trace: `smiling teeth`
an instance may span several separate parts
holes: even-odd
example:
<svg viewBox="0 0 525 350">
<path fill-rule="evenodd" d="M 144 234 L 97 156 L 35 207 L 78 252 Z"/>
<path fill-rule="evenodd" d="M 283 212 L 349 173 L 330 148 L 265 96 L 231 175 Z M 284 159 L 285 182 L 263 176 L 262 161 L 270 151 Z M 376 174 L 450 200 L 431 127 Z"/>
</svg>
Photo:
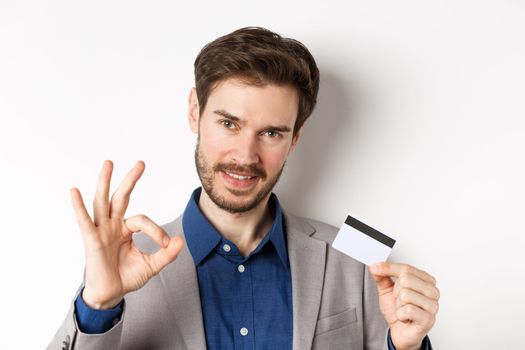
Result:
<svg viewBox="0 0 525 350">
<path fill-rule="evenodd" d="M 227 172 L 226 172 L 228 175 L 236 179 L 241 180 L 246 180 L 251 178 L 251 176 L 242 176 Z"/>
</svg>

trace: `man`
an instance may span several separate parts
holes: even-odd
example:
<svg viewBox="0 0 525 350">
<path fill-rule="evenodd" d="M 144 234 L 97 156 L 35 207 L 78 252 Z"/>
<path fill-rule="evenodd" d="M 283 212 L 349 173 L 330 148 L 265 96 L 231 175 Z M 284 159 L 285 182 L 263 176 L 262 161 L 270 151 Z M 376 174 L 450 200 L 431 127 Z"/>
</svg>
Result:
<svg viewBox="0 0 525 350">
<path fill-rule="evenodd" d="M 286 160 L 298 143 L 304 123 L 314 109 L 319 83 L 319 73 L 313 57 L 301 43 L 260 28 L 242 28 L 219 38 L 202 49 L 195 62 L 196 87 L 190 91 L 188 120 L 192 131 L 198 135 L 195 160 L 202 187 L 195 190 L 182 216 L 160 227 L 144 215 L 124 218 L 131 192 L 144 170 L 145 164 L 138 161 L 109 200 L 109 190 L 113 164 L 109 161 L 104 162 L 95 194 L 93 221 L 87 212 L 78 188 L 71 189 L 72 201 L 84 242 L 86 263 L 84 280 L 65 320 L 48 349 L 275 349 L 430 349 L 426 335 L 434 324 L 439 295 L 435 279 L 425 272 L 407 265 L 382 263 L 369 268 L 330 247 L 338 229 L 314 220 L 300 218 L 284 212 L 272 190 L 283 170 Z"/>
</svg>

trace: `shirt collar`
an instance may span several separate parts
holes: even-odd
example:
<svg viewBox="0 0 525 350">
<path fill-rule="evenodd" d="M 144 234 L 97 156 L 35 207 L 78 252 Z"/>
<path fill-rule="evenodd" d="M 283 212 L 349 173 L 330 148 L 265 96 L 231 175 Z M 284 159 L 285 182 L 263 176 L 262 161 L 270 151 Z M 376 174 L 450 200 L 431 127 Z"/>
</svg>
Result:
<svg viewBox="0 0 525 350">
<path fill-rule="evenodd" d="M 196 266 L 200 264 L 205 257 L 212 251 L 223 238 L 221 234 L 217 231 L 200 210 L 198 203 L 202 189 L 202 186 L 194 190 L 183 214 L 183 228 L 187 244 Z M 272 192 L 268 204 L 274 209 L 275 217 L 271 228 L 255 250 L 250 255 L 256 254 L 268 241 L 271 241 L 276 250 L 279 257 L 284 266 L 289 268 L 289 264 L 286 245 L 284 230 L 282 209 L 276 195 Z"/>
</svg>

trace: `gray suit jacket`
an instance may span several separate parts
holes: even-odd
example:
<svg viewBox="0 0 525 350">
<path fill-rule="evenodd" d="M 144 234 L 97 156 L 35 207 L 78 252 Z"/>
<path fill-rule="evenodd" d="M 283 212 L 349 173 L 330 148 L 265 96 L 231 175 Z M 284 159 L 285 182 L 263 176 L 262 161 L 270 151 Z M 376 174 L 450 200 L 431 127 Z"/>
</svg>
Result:
<svg viewBox="0 0 525 350">
<path fill-rule="evenodd" d="M 293 311 L 293 350 L 316 349 L 345 349 L 349 350 L 374 349 L 387 349 L 386 342 L 387 326 L 379 310 L 376 286 L 365 266 L 331 247 L 338 230 L 334 227 L 314 220 L 302 218 L 284 213 L 287 243 L 292 279 Z M 196 268 L 186 243 L 176 260 L 167 266 L 141 289 L 126 295 L 122 318 L 105 334 L 85 334 L 78 329 L 74 313 L 74 298 L 65 320 L 47 349 L 92 349 L 153 350 L 182 349 L 193 350 L 206 349 L 205 337 Z M 159 248 L 145 235 L 134 235 L 135 242 L 141 251 L 150 252 Z M 170 236 L 183 235 L 182 216 L 162 226 Z"/>
</svg>

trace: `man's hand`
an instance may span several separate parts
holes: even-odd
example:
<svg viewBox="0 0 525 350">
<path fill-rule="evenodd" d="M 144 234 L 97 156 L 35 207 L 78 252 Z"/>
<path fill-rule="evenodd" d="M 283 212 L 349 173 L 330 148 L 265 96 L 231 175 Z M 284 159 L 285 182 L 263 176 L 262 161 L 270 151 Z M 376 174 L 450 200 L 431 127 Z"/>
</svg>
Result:
<svg viewBox="0 0 525 350">
<path fill-rule="evenodd" d="M 96 309 L 110 309 L 119 303 L 126 293 L 139 289 L 143 286 L 166 265 L 175 260 L 183 245 L 183 240 L 179 237 L 170 238 L 165 231 L 145 215 L 139 215 L 124 219 L 124 215 L 129 203 L 131 193 L 136 183 L 144 171 L 145 165 L 141 160 L 128 173 L 109 201 L 108 198 L 113 165 L 111 161 L 105 161 L 100 174 L 93 203 L 94 213 L 94 221 L 89 215 L 85 207 L 80 191 L 75 187 L 70 190 L 72 202 L 83 239 L 86 262 L 85 286 L 82 296 L 87 305 Z M 132 233 L 142 231 L 155 241 L 162 248 L 153 254 L 144 254 L 136 248 L 132 240 Z"/>
<path fill-rule="evenodd" d="M 435 322 L 435 318 L 439 307 L 438 301 L 440 296 L 439 290 L 436 286 L 436 281 L 434 277 L 423 271 L 409 265 L 382 262 L 371 266 L 369 270 L 377 284 L 380 309 L 390 329 L 392 341 L 397 350 L 414 349 L 420 350 L 422 341 Z M 390 277 L 396 278 L 395 283 Z"/>
</svg>

